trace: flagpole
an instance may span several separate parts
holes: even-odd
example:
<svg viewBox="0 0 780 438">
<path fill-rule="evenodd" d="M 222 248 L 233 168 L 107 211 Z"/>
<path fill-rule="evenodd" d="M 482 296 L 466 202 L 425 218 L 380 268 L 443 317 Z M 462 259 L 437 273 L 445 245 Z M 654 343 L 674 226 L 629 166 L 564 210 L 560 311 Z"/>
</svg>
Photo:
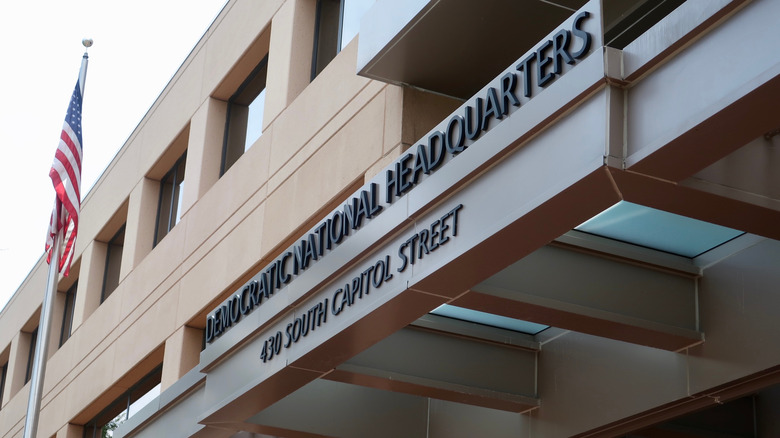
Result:
<svg viewBox="0 0 780 438">
<path fill-rule="evenodd" d="M 80 70 L 79 79 L 80 91 L 83 99 L 85 88 L 85 83 L 87 71 L 88 57 L 87 49 L 93 45 L 93 39 L 83 39 L 82 42 L 85 48 L 85 51 L 82 58 L 82 62 Z"/>
<path fill-rule="evenodd" d="M 24 429 L 24 438 L 35 438 L 37 431 L 38 422 L 46 364 L 45 358 L 48 354 L 49 327 L 51 323 L 51 317 L 59 270 L 60 243 L 61 231 L 55 234 L 49 266 L 46 291 L 43 302 L 37 336 L 38 340 L 35 348 L 30 391 Z"/>
<path fill-rule="evenodd" d="M 47 359 L 52 315 L 57 287 L 60 264 L 61 238 L 65 229 L 61 227 L 53 237 L 46 288 L 42 305 L 40 320 L 37 332 L 37 339 L 30 383 L 30 392 L 25 420 L 23 438 L 35 438 L 37 433 Z M 88 55 L 85 49 L 79 74 L 79 83 L 80 91 L 83 97 L 88 59 Z M 86 49 L 92 46 L 92 39 L 84 39 L 82 43 Z M 60 201 L 55 194 L 55 212 L 59 213 L 61 209 L 56 207 Z"/>
</svg>

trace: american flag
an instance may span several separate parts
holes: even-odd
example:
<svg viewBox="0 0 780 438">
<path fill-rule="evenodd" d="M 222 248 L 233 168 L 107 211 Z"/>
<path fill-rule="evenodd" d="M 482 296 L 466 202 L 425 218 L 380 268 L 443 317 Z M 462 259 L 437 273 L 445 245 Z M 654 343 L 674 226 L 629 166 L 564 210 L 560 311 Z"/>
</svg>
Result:
<svg viewBox="0 0 780 438">
<path fill-rule="evenodd" d="M 61 253 L 58 270 L 68 276 L 73 256 L 73 248 L 77 233 L 80 205 L 80 187 L 82 152 L 82 96 L 80 86 L 77 81 L 66 115 L 60 139 L 49 175 L 53 183 L 56 194 L 55 204 L 52 212 L 46 244 L 47 262 L 51 263 L 52 250 L 57 232 L 63 232 L 64 247 Z"/>
</svg>

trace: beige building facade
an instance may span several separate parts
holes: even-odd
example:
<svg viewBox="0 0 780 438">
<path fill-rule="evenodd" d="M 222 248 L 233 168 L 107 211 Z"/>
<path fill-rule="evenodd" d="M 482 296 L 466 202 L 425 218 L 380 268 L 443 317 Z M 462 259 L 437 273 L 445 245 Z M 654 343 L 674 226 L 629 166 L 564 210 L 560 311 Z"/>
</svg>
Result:
<svg viewBox="0 0 780 438">
<path fill-rule="evenodd" d="M 660 437 L 780 436 L 780 379 L 780 172 L 780 38 L 775 35 L 780 3 L 773 0 L 439 0 L 229 0 L 85 199 L 71 276 L 58 279 L 38 437 L 142 437 Z M 42 258 L 0 315 L 0 438 L 21 437 L 28 398 L 31 354 L 36 338 L 47 266 Z"/>
</svg>

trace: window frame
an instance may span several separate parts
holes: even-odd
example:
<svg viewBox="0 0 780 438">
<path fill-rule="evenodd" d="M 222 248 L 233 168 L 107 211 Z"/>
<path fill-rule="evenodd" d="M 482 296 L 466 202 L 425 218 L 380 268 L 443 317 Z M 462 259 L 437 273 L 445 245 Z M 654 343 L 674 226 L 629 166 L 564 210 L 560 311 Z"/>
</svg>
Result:
<svg viewBox="0 0 780 438">
<path fill-rule="evenodd" d="M 235 122 L 235 117 L 231 117 L 237 106 L 242 106 L 248 108 L 267 88 L 268 60 L 268 55 L 267 53 L 254 68 L 228 100 L 226 113 L 222 152 L 220 166 L 220 177 L 223 176 L 248 149 L 246 145 L 246 136 L 249 121 L 247 117 L 247 126 L 243 129 L 244 133 L 244 137 L 243 142 L 234 143 L 230 135 L 235 133 L 237 129 L 231 129 L 231 125 Z M 251 98 L 250 102 L 245 105 L 236 102 L 239 100 L 245 100 L 248 96 L 244 94 L 251 86 L 255 85 L 255 80 L 261 77 L 264 77 L 262 88 Z M 242 152 L 232 162 L 228 163 L 229 156 L 228 151 L 230 147 L 239 143 L 244 143 Z"/>
<path fill-rule="evenodd" d="M 96 415 L 84 424 L 83 429 L 83 438 L 99 438 L 103 428 L 114 420 L 124 415 L 124 422 L 131 418 L 130 411 L 131 406 L 138 400 L 142 398 L 161 384 L 162 374 L 162 364 L 157 366 L 110 403 Z M 141 394 L 137 394 L 138 388 L 148 388 L 149 388 Z M 118 413 L 112 415 L 111 412 L 114 412 L 121 407 Z M 92 435 L 88 436 L 88 430 L 92 430 Z M 107 422 L 103 423 L 106 418 L 108 418 Z M 137 398 L 133 399 L 134 395 Z"/>
<path fill-rule="evenodd" d="M 359 32 L 352 33 L 348 34 L 349 38 L 346 42 L 344 36 L 345 27 L 351 29 L 352 19 L 363 16 L 368 9 L 374 4 L 375 0 L 317 0 L 315 15 L 315 22 L 310 81 L 313 81 L 330 63 L 343 49 Z M 332 21 L 325 20 L 323 15 L 326 11 L 325 2 L 332 3 L 326 7 L 331 8 L 338 4 L 338 19 L 336 23 L 335 34 L 335 47 L 331 47 L 322 46 L 323 40 L 322 36 L 327 36 L 327 34 L 321 35 L 324 22 L 328 25 L 334 25 Z M 319 66 L 318 61 L 322 56 L 330 57 L 323 65 Z M 358 11 L 357 16 L 347 11 L 353 12 Z M 333 43 L 329 37 L 326 42 Z M 366 8 L 362 6 L 370 6 Z M 364 1 L 365 5 L 361 4 Z M 348 1 L 353 2 L 349 4 Z"/>
<path fill-rule="evenodd" d="M 72 329 L 73 317 L 75 313 L 75 302 L 77 293 L 78 281 L 77 279 L 72 286 L 65 292 L 65 302 L 59 342 L 59 347 L 61 347 L 70 337 L 72 333 Z"/>
<path fill-rule="evenodd" d="M 102 304 L 113 292 L 118 287 L 119 281 L 119 271 L 121 268 L 121 261 L 123 250 L 126 224 L 123 224 L 120 228 L 108 242 L 107 246 L 101 290 L 101 296 L 100 303 Z M 108 284 L 109 269 L 114 263 L 119 263 L 117 271 L 117 280 L 110 291 L 106 291 Z M 119 259 L 118 261 L 110 255 L 112 254 L 112 249 L 117 247 L 122 248 L 118 253 Z M 121 237 L 121 246 L 116 243 L 117 239 Z"/>
<path fill-rule="evenodd" d="M 315 16 L 315 21 L 314 38 L 312 58 L 310 81 L 313 81 L 341 51 L 341 42 L 344 16 L 345 0 L 317 0 Z M 318 59 L 320 56 L 320 32 L 322 24 L 323 3 L 327 1 L 338 1 L 339 5 L 336 44 L 335 52 L 329 61 L 320 68 L 318 68 Z"/>
<path fill-rule="evenodd" d="M 2 409 L 3 397 L 3 393 L 4 395 L 7 373 L 8 362 L 7 362 L 0 367 L 0 409 Z"/>
<path fill-rule="evenodd" d="M 180 156 L 167 173 L 163 177 L 160 181 L 160 188 L 157 212 L 155 219 L 155 228 L 153 246 L 154 248 L 169 233 L 178 222 L 178 209 L 180 202 L 182 184 L 185 178 L 187 150 Z M 161 216 L 166 183 L 169 178 L 172 178 L 171 188 L 170 205 L 168 205 L 168 217 L 165 232 L 160 236 Z M 178 170 L 181 164 L 182 168 L 182 175 L 179 180 Z"/>
<path fill-rule="evenodd" d="M 37 345 L 38 337 L 38 333 L 39 327 L 36 327 L 31 334 L 30 345 L 28 356 L 28 360 L 27 364 L 25 377 L 24 384 L 26 384 L 31 380 L 34 364 L 35 354 L 35 350 Z"/>
</svg>

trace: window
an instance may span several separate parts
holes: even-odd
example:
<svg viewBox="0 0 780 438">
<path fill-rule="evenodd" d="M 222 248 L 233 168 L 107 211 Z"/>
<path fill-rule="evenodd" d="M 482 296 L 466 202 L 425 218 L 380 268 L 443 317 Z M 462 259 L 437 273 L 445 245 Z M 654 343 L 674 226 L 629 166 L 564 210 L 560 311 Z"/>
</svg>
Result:
<svg viewBox="0 0 780 438">
<path fill-rule="evenodd" d="M 7 372 L 7 363 L 4 363 L 0 369 L 0 408 L 2 407 L 3 395 L 5 387 L 6 376 Z"/>
<path fill-rule="evenodd" d="M 160 183 L 160 195 L 158 205 L 158 211 L 155 229 L 154 243 L 155 247 L 180 220 L 181 194 L 181 190 L 185 175 L 185 171 L 186 151 L 185 152 L 162 179 Z"/>
<path fill-rule="evenodd" d="M 162 368 L 163 367 L 159 366 L 148 374 L 126 392 L 119 397 L 106 408 L 84 426 L 84 438 L 104 438 L 113 436 L 113 431 L 124 422 L 135 414 L 160 394 L 160 387 Z"/>
<path fill-rule="evenodd" d="M 224 174 L 262 134 L 262 128 L 265 100 L 265 89 L 266 85 L 268 56 L 266 55 L 254 69 L 228 101 L 227 117 L 220 175 Z"/>
<path fill-rule="evenodd" d="M 118 232 L 114 235 L 108 243 L 104 272 L 101 296 L 101 303 L 107 299 L 116 288 L 119 282 L 120 276 L 121 261 L 123 249 L 125 230 L 125 225 L 122 225 Z"/>
<path fill-rule="evenodd" d="M 313 80 L 330 62 L 358 33 L 361 18 L 372 5 L 375 0 L 318 0 L 316 13 L 315 36 L 311 78 Z"/>
<path fill-rule="evenodd" d="M 77 280 L 67 291 L 65 294 L 65 302 L 59 346 L 61 347 L 69 338 L 71 334 L 73 317 L 74 313 L 76 293 L 78 282 Z"/>
<path fill-rule="evenodd" d="M 33 367 L 35 356 L 35 351 L 37 342 L 38 328 L 37 326 L 34 331 L 31 333 L 30 346 L 27 366 L 25 378 L 25 384 L 31 379 L 32 375 Z"/>
</svg>

